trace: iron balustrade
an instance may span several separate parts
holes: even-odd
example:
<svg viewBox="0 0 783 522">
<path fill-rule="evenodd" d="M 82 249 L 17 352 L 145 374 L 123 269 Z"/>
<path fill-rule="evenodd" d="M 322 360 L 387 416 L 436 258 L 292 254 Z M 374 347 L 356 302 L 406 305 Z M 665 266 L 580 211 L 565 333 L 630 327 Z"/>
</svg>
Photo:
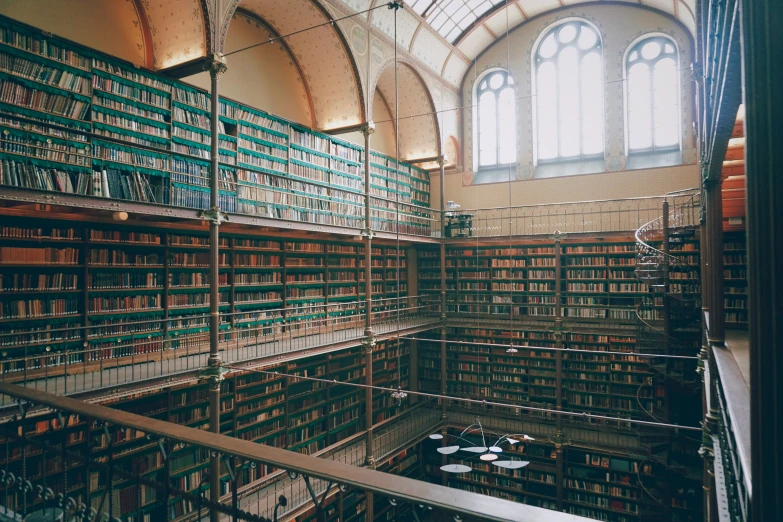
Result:
<svg viewBox="0 0 783 522">
<path fill-rule="evenodd" d="M 318 517 L 324 514 L 326 494 L 333 490 L 339 497 L 337 509 L 341 510 L 343 497 L 364 491 L 366 505 L 386 502 L 398 509 L 405 508 L 409 520 L 430 520 L 442 515 L 454 520 L 541 522 L 580 522 L 584 518 L 388 474 L 329 459 L 305 455 L 80 401 L 6 383 L 0 383 L 0 393 L 12 396 L 19 407 L 0 424 L 0 436 L 6 449 L 0 472 L 0 495 L 5 511 L 25 516 L 39 510 L 64 509 L 67 520 L 85 521 L 123 516 L 139 522 L 146 516 L 153 520 L 166 520 L 196 513 L 197 520 L 211 510 L 234 520 L 261 522 L 280 519 L 289 505 L 289 499 L 281 494 L 271 508 L 271 517 L 251 513 L 239 507 L 238 499 L 225 503 L 206 498 L 210 480 L 222 480 L 228 489 L 238 490 L 237 471 L 262 466 L 270 470 L 283 470 L 292 481 L 301 478 Z M 123 464 L 123 454 L 147 455 L 149 467 L 129 470 Z M 210 459 L 219 459 L 222 477 L 206 477 L 202 471 Z M 204 463 L 179 462 L 176 458 L 185 454 L 203 457 Z M 197 472 L 188 483 L 171 480 L 193 470 Z M 313 483 L 325 483 L 324 493 L 319 495 Z"/>
<path fill-rule="evenodd" d="M 465 209 L 446 211 L 446 218 L 458 222 L 457 229 L 464 230 L 460 238 L 499 238 L 513 236 L 530 236 L 551 235 L 557 232 L 575 234 L 588 233 L 629 232 L 637 230 L 645 224 L 660 217 L 661 204 L 666 198 L 685 204 L 692 196 L 686 192 L 681 195 L 675 193 L 664 196 L 558 203 L 491 208 Z M 459 228 L 459 220 L 462 215 L 462 221 L 469 224 Z M 692 217 L 698 218 L 698 207 Z M 687 218 L 689 214 L 684 212 L 683 219 Z"/>
<path fill-rule="evenodd" d="M 209 315 L 200 314 L 141 321 L 124 322 L 108 325 L 83 326 L 0 334 L 0 380 L 62 395 L 79 393 L 196 371 L 206 366 L 209 353 Z M 306 305 L 307 309 L 280 308 L 221 313 L 219 345 L 224 363 L 239 363 L 267 357 L 297 354 L 320 347 L 345 347 L 358 344 L 364 335 L 366 300 Z M 412 296 L 372 299 L 373 328 L 380 339 L 393 337 L 398 333 L 427 328 L 440 322 L 440 302 L 438 296 Z"/>
<path fill-rule="evenodd" d="M 711 345 L 708 366 L 705 376 L 705 392 L 710 395 L 709 409 L 716 416 L 715 425 L 711 434 L 714 459 L 715 478 L 718 490 L 715 495 L 725 492 L 725 496 L 717 498 L 719 511 L 734 522 L 748 522 L 752 490 L 750 462 L 750 413 L 748 409 L 750 398 L 746 383 L 729 348 Z"/>
</svg>

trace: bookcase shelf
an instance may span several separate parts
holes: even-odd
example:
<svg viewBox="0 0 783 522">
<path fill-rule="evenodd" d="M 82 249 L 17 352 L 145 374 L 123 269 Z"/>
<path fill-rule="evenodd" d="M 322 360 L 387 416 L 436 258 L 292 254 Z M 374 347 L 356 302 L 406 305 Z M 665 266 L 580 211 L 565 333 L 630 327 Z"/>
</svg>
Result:
<svg viewBox="0 0 783 522">
<path fill-rule="evenodd" d="M 745 231 L 739 232 L 726 232 L 724 242 L 724 297 L 725 319 L 726 326 L 730 328 L 747 328 L 748 320 L 748 293 L 747 270 L 747 252 Z"/>
<path fill-rule="evenodd" d="M 3 139 L 0 155 L 0 185 L 198 209 L 209 209 L 210 95 L 198 88 L 149 72 L 123 61 L 63 40 L 2 16 L 0 23 L 4 36 L 0 43 L 0 131 L 24 130 L 24 135 Z M 226 99 L 219 100 L 220 205 L 223 211 L 361 229 L 364 205 L 363 148 Z M 402 163 L 397 168 L 393 160 L 374 152 L 373 161 L 380 168 L 375 178 L 389 202 L 374 201 L 374 225 L 388 232 L 399 225 L 408 233 L 430 236 L 429 205 L 429 181 L 427 172 Z M 126 143 L 130 157 L 115 157 Z M 417 205 L 396 210 L 396 197 L 403 203 Z M 60 143 L 51 137 L 65 133 L 68 143 Z M 158 155 L 159 161 L 149 161 L 145 149 Z M 68 134 L 68 128 L 85 134 Z M 44 127 L 50 123 L 63 128 Z"/>
</svg>

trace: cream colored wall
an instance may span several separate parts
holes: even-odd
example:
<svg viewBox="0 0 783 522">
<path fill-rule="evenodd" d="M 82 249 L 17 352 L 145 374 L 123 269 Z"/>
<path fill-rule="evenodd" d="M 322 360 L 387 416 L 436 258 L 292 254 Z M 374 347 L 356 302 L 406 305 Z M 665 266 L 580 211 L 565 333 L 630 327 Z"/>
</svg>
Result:
<svg viewBox="0 0 783 522">
<path fill-rule="evenodd" d="M 222 95 L 270 113 L 309 126 L 313 125 L 307 93 L 296 66 L 290 56 L 280 44 L 265 44 L 227 57 L 227 72 L 220 78 L 220 91 Z M 231 52 L 269 39 L 271 34 L 253 18 L 237 12 L 229 28 L 226 40 L 226 54 Z M 211 81 L 207 72 L 182 79 L 187 82 L 202 88 L 209 90 Z"/>
<path fill-rule="evenodd" d="M 372 109 L 372 119 L 376 124 L 376 129 L 371 138 L 371 149 L 393 157 L 395 154 L 395 137 L 394 126 L 391 121 L 391 115 L 382 99 L 376 90 L 374 97 Z M 364 146 L 364 138 L 361 132 L 357 132 L 347 133 L 339 136 L 340 138 L 353 143 Z"/>
<path fill-rule="evenodd" d="M 132 62 L 138 65 L 145 65 L 145 52 L 143 35 L 138 15 L 132 2 L 123 0 L 0 0 L 0 13 L 9 17 Z"/>
<path fill-rule="evenodd" d="M 678 166 L 665 168 L 541 179 L 463 186 L 463 173 L 446 172 L 445 185 L 446 200 L 452 200 L 460 204 L 463 209 L 478 208 L 487 208 L 567 202 L 618 199 L 633 197 L 658 196 L 670 192 L 699 186 L 698 170 L 692 166 Z M 440 175 L 436 171 L 431 173 L 431 201 L 433 207 L 439 208 Z"/>
<path fill-rule="evenodd" d="M 614 4 L 610 6 L 584 5 L 547 14 L 527 22 L 493 44 L 467 72 L 462 87 L 464 107 L 473 104 L 474 79 L 485 71 L 498 67 L 508 68 L 517 82 L 517 167 L 510 191 L 507 184 L 473 185 L 473 111 L 463 111 L 463 167 L 446 177 L 446 199 L 460 202 L 464 208 L 509 206 L 509 193 L 511 205 L 657 195 L 673 190 L 698 186 L 697 159 L 692 124 L 693 96 L 689 66 L 692 60 L 692 46 L 686 31 L 668 17 L 649 10 Z M 578 17 L 593 23 L 601 33 L 603 45 L 605 88 L 605 146 L 607 173 L 534 180 L 532 98 L 531 77 L 531 56 L 535 41 L 552 23 L 571 17 Z M 668 34 L 676 41 L 680 53 L 683 166 L 637 171 L 611 172 L 624 169 L 625 157 L 624 87 L 622 66 L 625 49 L 639 37 L 652 32 Z M 511 50 L 509 63 L 507 56 L 509 44 Z"/>
</svg>

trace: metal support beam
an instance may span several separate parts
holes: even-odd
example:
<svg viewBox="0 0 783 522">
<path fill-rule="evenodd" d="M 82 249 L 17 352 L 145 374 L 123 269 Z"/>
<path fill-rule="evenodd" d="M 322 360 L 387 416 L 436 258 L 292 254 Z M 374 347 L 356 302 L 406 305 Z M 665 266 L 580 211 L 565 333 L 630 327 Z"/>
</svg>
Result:
<svg viewBox="0 0 783 522">
<path fill-rule="evenodd" d="M 364 139 L 365 199 L 365 228 L 362 234 L 364 240 L 365 256 L 365 328 L 362 343 L 365 360 L 365 384 L 369 387 L 365 388 L 365 411 L 366 451 L 365 464 L 369 467 L 375 467 L 373 452 L 373 400 L 372 396 L 373 374 L 373 363 L 372 354 L 376 341 L 372 327 L 372 240 L 374 236 L 371 217 L 371 195 L 370 154 L 371 136 L 375 130 L 373 122 L 367 122 L 361 129 Z M 367 502 L 368 510 L 371 509 L 372 495 L 368 494 Z"/>
<path fill-rule="evenodd" d="M 209 71 L 211 82 L 211 99 L 210 128 L 211 132 L 210 199 L 210 210 L 202 213 L 202 218 L 209 221 L 209 239 L 210 245 L 209 256 L 210 310 L 210 348 L 207 367 L 202 373 L 202 377 L 209 382 L 208 392 L 210 415 L 210 431 L 215 434 L 220 434 L 220 392 L 223 371 L 219 345 L 219 327 L 220 323 L 219 306 L 219 225 L 227 219 L 219 207 L 219 78 L 226 70 L 225 57 L 216 53 L 205 65 L 205 69 Z M 210 488 L 210 500 L 217 501 L 220 497 L 220 483 L 221 467 L 220 454 L 213 451 L 210 455 L 210 470 L 209 474 Z M 219 522 L 220 514 L 212 509 L 210 513 L 210 522 Z"/>
<path fill-rule="evenodd" d="M 706 230 L 708 238 L 709 250 L 706 250 L 709 279 L 704 281 L 704 285 L 709 287 L 709 299 L 708 306 L 710 315 L 708 337 L 710 344 L 717 345 L 723 345 L 725 340 L 725 333 L 723 271 L 723 227 L 722 204 L 721 181 L 705 180 L 704 189 L 706 204 Z"/>
<path fill-rule="evenodd" d="M 783 426 L 783 341 L 783 275 L 781 268 L 783 261 L 783 159 L 779 145 L 783 142 L 783 97 L 779 91 L 783 81 L 783 18 L 783 3 L 778 0 L 740 0 L 745 104 L 747 229 L 747 241 L 749 309 L 751 442 L 752 495 L 750 519 L 756 521 L 783 520 L 783 452 L 780 445 Z"/>
<path fill-rule="evenodd" d="M 440 183 L 440 213 L 441 217 L 440 246 L 440 314 L 441 320 L 445 325 L 446 315 L 446 257 L 445 234 L 446 227 L 445 204 L 445 168 L 446 158 L 442 154 L 437 160 L 439 165 Z M 440 358 L 440 370 L 441 368 L 440 391 L 441 395 L 446 395 L 447 389 L 447 360 L 446 329 L 441 327 Z M 441 398 L 442 418 L 446 420 L 447 414 L 447 401 Z"/>
</svg>

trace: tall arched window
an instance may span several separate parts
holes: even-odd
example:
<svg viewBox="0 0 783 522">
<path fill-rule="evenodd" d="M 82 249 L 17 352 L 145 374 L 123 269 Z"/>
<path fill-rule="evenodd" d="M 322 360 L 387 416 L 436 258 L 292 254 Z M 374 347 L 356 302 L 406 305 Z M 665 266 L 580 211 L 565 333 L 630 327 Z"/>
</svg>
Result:
<svg viewBox="0 0 783 522">
<path fill-rule="evenodd" d="M 536 96 L 537 144 L 538 161 L 579 159 L 600 156 L 604 152 L 603 125 L 603 76 L 601 40 L 596 30 L 585 22 L 576 20 L 563 23 L 551 28 L 541 40 L 534 54 L 536 78 L 534 87 Z"/>
<path fill-rule="evenodd" d="M 506 71 L 498 70 L 488 74 L 480 80 L 476 91 L 478 102 L 477 118 L 479 167 L 488 167 L 508 165 L 516 163 L 516 141 L 514 80 Z"/>
<path fill-rule="evenodd" d="M 628 50 L 626 59 L 627 93 L 628 147 L 630 152 L 648 152 L 679 149 L 679 86 L 677 68 L 678 59 L 675 45 L 670 39 L 662 36 L 651 36 L 636 43 Z"/>
</svg>

